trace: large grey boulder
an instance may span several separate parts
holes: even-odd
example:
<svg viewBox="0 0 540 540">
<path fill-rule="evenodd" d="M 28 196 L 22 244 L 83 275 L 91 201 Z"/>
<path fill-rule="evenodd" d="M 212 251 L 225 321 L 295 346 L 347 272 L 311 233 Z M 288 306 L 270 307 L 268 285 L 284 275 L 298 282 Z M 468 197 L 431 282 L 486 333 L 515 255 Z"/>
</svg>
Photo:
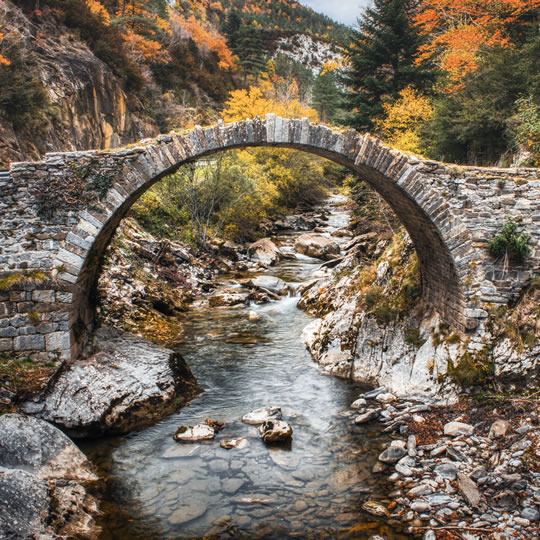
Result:
<svg viewBox="0 0 540 540">
<path fill-rule="evenodd" d="M 99 481 L 91 464 L 82 453 L 65 434 L 45 421 L 17 414 L 8 414 L 0 417 L 0 502 L 0 539 L 55 538 L 59 536 L 69 538 L 96 538 L 100 532 L 93 519 L 99 512 L 95 499 L 87 491 L 87 486 Z"/>
<path fill-rule="evenodd" d="M 326 236 L 320 234 L 308 233 L 298 237 L 295 242 L 295 248 L 298 252 L 311 257 L 329 260 L 340 254 L 340 248 L 338 243 Z"/>
<path fill-rule="evenodd" d="M 55 424 L 74 437 L 87 437 L 116 433 L 125 433 L 137 428 L 154 423 L 166 415 L 176 410 L 197 391 L 195 379 L 181 355 L 131 334 L 105 327 L 96 332 L 92 354 L 75 362 L 62 373 L 52 388 L 41 403 L 25 403 L 24 408 L 25 412 L 31 413 Z"/>
<path fill-rule="evenodd" d="M 264 275 L 260 275 L 253 279 L 250 284 L 256 288 L 260 288 L 267 291 L 280 295 L 286 295 L 289 290 L 287 283 L 279 278 L 274 276 Z"/>
<path fill-rule="evenodd" d="M 251 244 L 248 248 L 248 254 L 252 259 L 257 260 L 267 266 L 275 265 L 281 258 L 281 253 L 280 251 L 270 238 L 263 238 Z"/>
</svg>

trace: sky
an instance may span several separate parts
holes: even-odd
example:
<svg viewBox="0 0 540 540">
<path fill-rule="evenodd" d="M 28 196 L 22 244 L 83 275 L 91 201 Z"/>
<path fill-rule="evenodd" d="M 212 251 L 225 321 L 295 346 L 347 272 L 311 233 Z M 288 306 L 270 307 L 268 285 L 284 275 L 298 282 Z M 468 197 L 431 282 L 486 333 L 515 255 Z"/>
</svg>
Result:
<svg viewBox="0 0 540 540">
<path fill-rule="evenodd" d="M 357 19 L 360 15 L 363 7 L 369 4 L 369 0 L 297 0 L 302 4 L 310 7 L 316 11 L 324 14 L 339 22 L 352 26 L 355 24 Z"/>
</svg>

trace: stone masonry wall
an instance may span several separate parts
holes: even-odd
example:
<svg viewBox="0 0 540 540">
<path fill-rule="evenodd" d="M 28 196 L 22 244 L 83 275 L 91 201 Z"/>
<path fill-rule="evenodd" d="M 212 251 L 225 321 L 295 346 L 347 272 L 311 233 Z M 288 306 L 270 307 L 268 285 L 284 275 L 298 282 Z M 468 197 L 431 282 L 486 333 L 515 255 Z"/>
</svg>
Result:
<svg viewBox="0 0 540 540">
<path fill-rule="evenodd" d="M 91 329 L 94 313 L 94 287 L 103 254 L 118 224 L 138 197 L 154 183 L 183 164 L 222 150 L 252 146 L 265 146 L 294 148 L 329 158 L 350 169 L 372 185 L 387 201 L 407 228 L 419 256 L 425 298 L 455 329 L 472 332 L 482 326 L 488 303 L 506 303 L 517 296 L 531 277 L 540 270 L 540 180 L 536 169 L 491 169 L 451 166 L 410 157 L 385 147 L 377 139 L 351 131 L 337 133 L 324 126 L 311 125 L 307 120 L 289 120 L 268 115 L 265 120 L 256 119 L 204 129 L 198 128 L 182 136 L 173 132 L 118 150 L 47 154 L 43 162 L 13 163 L 8 174 L 0 174 L 0 272 L 17 278 L 11 286 L 0 280 L 0 350 L 41 356 L 58 355 L 64 359 L 75 358 Z M 500 229 L 508 215 L 520 219 L 520 227 L 530 235 L 531 254 L 524 265 L 504 269 L 500 261 L 494 261 L 488 254 L 487 243 Z"/>
</svg>

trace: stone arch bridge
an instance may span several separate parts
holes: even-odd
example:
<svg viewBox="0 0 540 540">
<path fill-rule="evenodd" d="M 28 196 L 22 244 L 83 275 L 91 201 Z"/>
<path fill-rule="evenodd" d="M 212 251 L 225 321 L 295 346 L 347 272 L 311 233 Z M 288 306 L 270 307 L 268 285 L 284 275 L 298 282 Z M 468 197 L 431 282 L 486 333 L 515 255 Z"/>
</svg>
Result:
<svg viewBox="0 0 540 540">
<path fill-rule="evenodd" d="M 93 292 L 103 254 L 119 223 L 139 196 L 152 185 L 184 164 L 226 149 L 261 146 L 293 148 L 325 157 L 349 169 L 371 185 L 390 205 L 407 229 L 419 255 L 424 297 L 451 326 L 461 331 L 474 332 L 486 317 L 486 304 L 497 303 L 506 304 L 517 296 L 540 266 L 540 181 L 536 169 L 495 169 L 452 166 L 408 156 L 384 146 L 376 138 L 353 131 L 336 132 L 322 125 L 311 125 L 307 119 L 295 120 L 267 115 L 264 120 L 256 119 L 202 129 L 198 126 L 190 133 L 162 135 L 119 150 L 47 154 L 42 162 L 13 163 L 8 173 L 0 175 L 0 270 L 5 273 L 0 283 L 0 351 L 11 351 L 40 356 L 58 355 L 68 360 L 76 356 L 87 338 L 94 317 Z M 530 235 L 531 254 L 524 265 L 506 268 L 488 255 L 487 243 L 510 215 L 520 219 L 520 227 Z"/>
</svg>

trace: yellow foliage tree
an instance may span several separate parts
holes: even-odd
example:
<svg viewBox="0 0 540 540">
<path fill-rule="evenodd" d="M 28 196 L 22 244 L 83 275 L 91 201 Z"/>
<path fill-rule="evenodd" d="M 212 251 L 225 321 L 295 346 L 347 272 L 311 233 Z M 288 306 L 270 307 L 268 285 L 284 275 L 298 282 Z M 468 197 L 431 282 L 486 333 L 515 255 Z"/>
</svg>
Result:
<svg viewBox="0 0 540 540">
<path fill-rule="evenodd" d="M 91 12 L 99 17 L 104 24 L 109 25 L 110 23 L 110 16 L 106 8 L 97 0 L 86 0 L 87 5 Z"/>
<path fill-rule="evenodd" d="M 318 121 L 318 115 L 316 110 L 303 105 L 296 99 L 284 102 L 280 102 L 265 97 L 261 88 L 252 86 L 248 89 L 241 89 L 231 92 L 229 99 L 225 103 L 225 108 L 221 115 L 225 121 L 240 121 L 247 118 L 263 117 L 267 114 L 272 113 L 282 117 L 295 118 L 307 117 L 312 121 Z"/>
<path fill-rule="evenodd" d="M 383 105 L 385 115 L 384 119 L 377 122 L 376 127 L 377 130 L 388 144 L 402 151 L 421 154 L 426 150 L 422 146 L 419 132 L 423 125 L 433 117 L 433 109 L 428 98 L 422 95 L 412 88 L 408 86 L 399 93 L 399 98 L 395 103 Z"/>
</svg>

